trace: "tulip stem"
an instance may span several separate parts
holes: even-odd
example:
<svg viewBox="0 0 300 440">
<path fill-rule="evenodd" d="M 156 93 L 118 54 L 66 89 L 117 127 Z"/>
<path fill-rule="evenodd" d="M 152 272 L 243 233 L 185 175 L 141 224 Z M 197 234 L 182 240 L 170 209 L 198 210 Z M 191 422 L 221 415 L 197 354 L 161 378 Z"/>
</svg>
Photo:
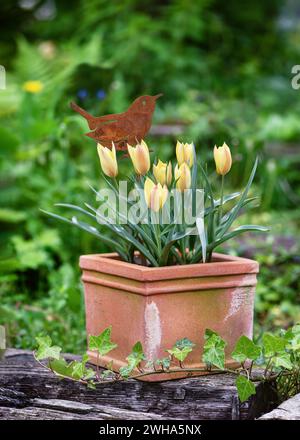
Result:
<svg viewBox="0 0 300 440">
<path fill-rule="evenodd" d="M 157 212 L 152 211 L 153 218 L 154 222 L 153 221 L 154 233 L 157 246 L 158 254 L 159 256 L 161 253 L 162 248 L 161 243 L 160 223 L 159 218 L 159 213 Z"/>
<path fill-rule="evenodd" d="M 119 190 L 118 183 L 116 178 L 114 178 L 116 177 L 112 178 L 112 181 L 113 185 L 118 192 Z"/>
<path fill-rule="evenodd" d="M 218 222 L 220 225 L 222 218 L 223 212 L 223 208 L 224 192 L 224 175 L 222 175 L 221 180 L 221 194 L 220 203 L 219 218 L 219 222 Z"/>
</svg>

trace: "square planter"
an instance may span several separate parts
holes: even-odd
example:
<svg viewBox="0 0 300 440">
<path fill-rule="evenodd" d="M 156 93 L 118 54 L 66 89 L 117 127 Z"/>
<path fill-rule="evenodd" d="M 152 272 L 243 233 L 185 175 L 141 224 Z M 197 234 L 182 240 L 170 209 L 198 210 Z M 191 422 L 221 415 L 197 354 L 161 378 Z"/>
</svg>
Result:
<svg viewBox="0 0 300 440">
<path fill-rule="evenodd" d="M 117 348 L 99 360 L 99 365 L 104 366 L 112 361 L 114 370 L 126 364 L 126 358 L 137 341 L 142 343 L 147 360 L 153 360 L 166 356 L 165 350 L 172 347 L 177 340 L 187 337 L 196 344 L 195 350 L 186 358 L 185 367 L 198 368 L 205 366 L 200 362 L 204 341 L 205 329 L 209 328 L 219 333 L 226 341 L 226 364 L 232 367 L 236 366 L 229 356 L 233 349 L 236 341 L 243 334 L 252 339 L 254 298 L 257 275 L 259 268 L 257 261 L 215 253 L 211 263 L 153 268 L 127 263 L 119 260 L 117 254 L 84 255 L 80 257 L 85 297 L 87 335 L 98 335 L 107 327 L 112 325 L 112 340 L 118 344 Z M 175 378 L 175 374 L 166 375 L 146 376 L 142 379 L 154 381 Z M 91 363 L 96 363 L 96 353 L 89 352 Z M 185 375 L 181 373 L 177 377 Z"/>
</svg>

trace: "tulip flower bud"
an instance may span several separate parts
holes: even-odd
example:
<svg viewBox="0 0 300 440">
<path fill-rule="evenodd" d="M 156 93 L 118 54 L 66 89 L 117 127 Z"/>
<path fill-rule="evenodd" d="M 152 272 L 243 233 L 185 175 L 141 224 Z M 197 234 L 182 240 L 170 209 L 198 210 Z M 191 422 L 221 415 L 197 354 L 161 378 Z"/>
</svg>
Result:
<svg viewBox="0 0 300 440">
<path fill-rule="evenodd" d="M 166 185 L 162 186 L 160 183 L 156 184 L 149 178 L 147 178 L 145 182 L 144 189 L 144 194 L 147 205 L 147 206 L 155 212 L 158 212 L 164 205 L 168 197 L 168 190 Z"/>
<path fill-rule="evenodd" d="M 175 175 L 176 185 L 177 189 L 181 191 L 182 192 L 186 189 L 190 188 L 191 184 L 191 172 L 189 167 L 185 162 L 180 166 L 176 165 L 175 170 Z"/>
<path fill-rule="evenodd" d="M 190 144 L 186 143 L 184 144 L 178 141 L 177 140 L 176 149 L 176 155 L 179 166 L 186 162 L 189 167 L 192 167 L 194 159 L 194 147 L 193 143 Z"/>
<path fill-rule="evenodd" d="M 146 143 L 142 140 L 141 143 L 137 144 L 136 147 L 133 147 L 128 144 L 127 145 L 129 154 L 135 169 L 136 173 L 140 175 L 144 175 L 149 171 L 150 167 L 150 156 L 148 147 Z"/>
<path fill-rule="evenodd" d="M 97 145 L 97 149 L 100 161 L 101 167 L 104 173 L 105 174 L 109 177 L 113 178 L 117 176 L 118 174 L 118 166 L 116 158 L 116 152 L 114 144 L 112 142 L 112 149 L 102 146 L 99 142 Z"/>
<path fill-rule="evenodd" d="M 232 163 L 232 159 L 230 149 L 225 142 L 224 142 L 222 146 L 219 147 L 215 146 L 214 149 L 214 158 L 216 166 L 216 172 L 220 175 L 224 176 L 225 175 L 230 171 Z"/>
<path fill-rule="evenodd" d="M 159 160 L 157 165 L 153 164 L 153 173 L 156 179 L 162 186 L 166 184 L 169 186 L 171 184 L 172 178 L 172 165 L 170 161 L 167 165 L 167 163 L 165 163 L 160 160 Z"/>
</svg>

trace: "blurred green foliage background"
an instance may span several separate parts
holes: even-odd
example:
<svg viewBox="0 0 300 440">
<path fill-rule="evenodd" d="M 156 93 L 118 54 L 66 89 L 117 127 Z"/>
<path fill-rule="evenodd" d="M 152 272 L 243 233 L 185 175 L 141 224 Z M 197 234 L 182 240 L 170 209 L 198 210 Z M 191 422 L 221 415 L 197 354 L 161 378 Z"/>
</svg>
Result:
<svg viewBox="0 0 300 440">
<path fill-rule="evenodd" d="M 102 186 L 95 144 L 83 135 L 87 130 L 86 122 L 69 109 L 69 101 L 74 100 L 94 115 L 123 111 L 138 95 L 164 93 L 156 108 L 153 130 L 147 140 L 152 149 L 163 158 L 173 158 L 176 139 L 194 142 L 203 162 L 207 161 L 213 176 L 212 147 L 225 141 L 232 149 L 234 165 L 226 181 L 230 189 L 242 187 L 257 154 L 261 158 L 254 191 L 261 193 L 261 204 L 251 215 L 251 221 L 272 226 L 269 236 L 252 236 L 231 244 L 227 252 L 257 258 L 261 265 L 256 304 L 256 335 L 266 328 L 285 327 L 300 319 L 299 267 L 300 133 L 300 92 L 291 88 L 292 66 L 300 62 L 300 8 L 296 1 L 264 0 L 227 1 L 215 0 L 121 0 L 112 1 L 96 0 L 41 0 L 8 1 L 0 3 L 0 64 L 6 68 L 6 90 L 0 90 L 0 232 L 1 248 L 0 271 L 0 324 L 6 324 L 10 346 L 32 348 L 37 334 L 46 332 L 68 352 L 82 351 L 85 343 L 84 308 L 78 263 L 79 254 L 105 252 L 104 244 L 83 233 L 56 222 L 40 213 L 39 208 L 52 211 L 55 202 L 81 203 L 93 197 L 87 185 Z M 23 88 L 26 81 L 41 81 L 43 88 L 39 93 L 27 93 Z M 128 173 L 129 165 L 125 159 L 121 167 L 121 173 Z"/>
</svg>

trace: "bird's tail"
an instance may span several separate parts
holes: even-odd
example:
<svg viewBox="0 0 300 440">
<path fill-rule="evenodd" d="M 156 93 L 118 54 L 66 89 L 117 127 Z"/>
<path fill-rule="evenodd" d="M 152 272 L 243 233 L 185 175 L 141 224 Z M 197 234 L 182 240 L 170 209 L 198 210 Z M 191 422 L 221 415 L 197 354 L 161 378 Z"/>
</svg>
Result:
<svg viewBox="0 0 300 440">
<path fill-rule="evenodd" d="M 86 111 L 79 106 L 74 102 L 71 102 L 70 105 L 71 108 L 76 112 L 83 116 L 88 122 L 90 129 L 94 129 L 95 128 L 93 123 L 94 117 L 91 115 Z"/>
</svg>

